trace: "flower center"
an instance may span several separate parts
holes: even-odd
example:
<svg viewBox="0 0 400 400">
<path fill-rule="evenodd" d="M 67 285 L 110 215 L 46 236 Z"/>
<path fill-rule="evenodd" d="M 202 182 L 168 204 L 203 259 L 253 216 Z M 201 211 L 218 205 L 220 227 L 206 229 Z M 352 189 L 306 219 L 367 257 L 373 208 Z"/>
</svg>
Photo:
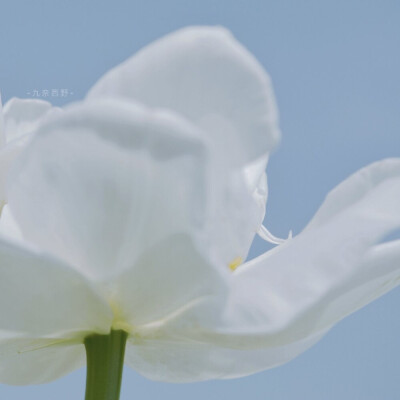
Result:
<svg viewBox="0 0 400 400">
<path fill-rule="evenodd" d="M 109 303 L 113 313 L 114 318 L 113 319 L 111 327 L 112 330 L 119 330 L 124 331 L 128 333 L 132 333 L 133 329 L 133 327 L 127 322 L 126 321 L 120 308 L 117 302 L 111 300 Z"/>
</svg>

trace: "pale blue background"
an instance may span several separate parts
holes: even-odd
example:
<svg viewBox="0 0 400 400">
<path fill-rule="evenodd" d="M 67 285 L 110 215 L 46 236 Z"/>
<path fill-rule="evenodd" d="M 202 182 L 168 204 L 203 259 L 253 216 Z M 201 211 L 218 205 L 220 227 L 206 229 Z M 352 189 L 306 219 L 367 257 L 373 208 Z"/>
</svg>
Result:
<svg viewBox="0 0 400 400">
<path fill-rule="evenodd" d="M 388 156 L 400 156 L 400 2 L 396 0 L 276 1 L 226 0 L 178 1 L 81 1 L 0 0 L 0 85 L 5 101 L 13 96 L 25 97 L 27 92 L 36 89 L 66 88 L 74 92 L 73 96 L 53 102 L 59 104 L 80 99 L 99 76 L 149 42 L 168 32 L 189 24 L 222 24 L 229 28 L 256 56 L 272 75 L 281 114 L 283 140 L 279 150 L 272 157 L 269 168 L 270 195 L 267 224 L 274 233 L 284 235 L 292 228 L 296 234 L 307 223 L 329 189 L 363 165 Z M 238 380 L 182 385 L 162 384 L 145 380 L 131 370 L 125 370 L 121 399 L 198 399 L 343 400 L 394 400 L 400 398 L 400 290 L 397 290 L 342 322 L 311 350 L 285 366 Z M 81 370 L 49 385 L 18 388 L 0 386 L 0 397 L 8 400 L 21 399 L 51 399 L 66 400 L 83 398 L 85 371 Z M 252 255 L 260 253 L 264 247 L 258 240 Z"/>
</svg>

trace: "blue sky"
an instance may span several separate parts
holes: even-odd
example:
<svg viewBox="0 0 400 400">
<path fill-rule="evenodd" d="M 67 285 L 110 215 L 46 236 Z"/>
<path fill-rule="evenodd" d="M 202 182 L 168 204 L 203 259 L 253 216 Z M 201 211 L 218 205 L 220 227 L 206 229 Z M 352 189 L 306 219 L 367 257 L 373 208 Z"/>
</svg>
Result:
<svg viewBox="0 0 400 400">
<path fill-rule="evenodd" d="M 51 97 L 52 102 L 60 105 L 82 98 L 88 89 L 105 71 L 128 57 L 144 45 L 170 31 L 192 24 L 225 25 L 260 60 L 272 77 L 280 111 L 283 139 L 279 149 L 272 156 L 268 171 L 270 193 L 266 223 L 275 234 L 284 236 L 292 228 L 295 234 L 305 226 L 329 190 L 354 171 L 371 162 L 387 157 L 400 156 L 400 2 L 395 0 L 369 1 L 346 0 L 327 1 L 307 0 L 251 1 L 228 0 L 102 1 L 15 0 L 2 3 L 0 22 L 0 88 L 5 101 L 13 96 L 30 97 L 35 90 L 69 90 L 65 97 Z M 287 365 L 243 379 L 183 385 L 164 384 L 148 381 L 126 368 L 121 399 L 149 398 L 176 399 L 228 399 L 313 400 L 394 400 L 400 397 L 400 291 L 396 290 L 343 321 L 312 349 Z M 49 385 L 19 388 L 0 385 L 0 397 L 10 400 L 21 399 L 59 399 L 83 398 L 85 371 L 81 370 Z M 257 239 L 253 247 L 252 257 L 268 247 Z"/>
</svg>

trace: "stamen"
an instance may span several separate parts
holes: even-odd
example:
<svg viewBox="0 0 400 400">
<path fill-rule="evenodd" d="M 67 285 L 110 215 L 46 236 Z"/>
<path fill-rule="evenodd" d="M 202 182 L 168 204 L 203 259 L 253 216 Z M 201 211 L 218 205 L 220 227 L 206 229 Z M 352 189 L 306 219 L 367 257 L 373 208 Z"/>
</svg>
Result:
<svg viewBox="0 0 400 400">
<path fill-rule="evenodd" d="M 242 263 L 243 261 L 242 257 L 239 256 L 235 258 L 229 263 L 229 267 L 231 271 L 235 271 Z"/>
<path fill-rule="evenodd" d="M 261 225 L 260 230 L 259 228 L 258 234 L 262 239 L 270 243 L 274 244 L 279 245 L 284 243 L 292 238 L 292 232 L 290 229 L 289 234 L 287 239 L 285 239 L 279 238 L 275 236 L 263 225 Z"/>
</svg>

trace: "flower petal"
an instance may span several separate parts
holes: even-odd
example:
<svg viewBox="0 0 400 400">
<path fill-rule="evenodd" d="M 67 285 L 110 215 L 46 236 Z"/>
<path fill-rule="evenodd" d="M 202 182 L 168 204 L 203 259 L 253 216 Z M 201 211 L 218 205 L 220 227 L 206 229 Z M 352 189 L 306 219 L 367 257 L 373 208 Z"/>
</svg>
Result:
<svg viewBox="0 0 400 400">
<path fill-rule="evenodd" d="M 125 62 L 111 70 L 95 84 L 88 94 L 88 98 L 97 98 L 103 96 L 121 96 L 139 101 L 149 106 L 166 108 L 176 111 L 204 130 L 218 149 L 232 165 L 241 165 L 263 156 L 274 148 L 280 137 L 277 120 L 277 110 L 269 76 L 257 61 L 226 29 L 219 27 L 189 27 L 170 34 L 147 46 Z"/>
<path fill-rule="evenodd" d="M 214 224 L 207 232 L 205 241 L 210 238 L 207 248 L 213 248 L 212 253 L 216 262 L 227 266 L 233 260 L 245 259 L 255 234 L 259 229 L 265 214 L 266 190 L 265 168 L 268 154 L 276 145 L 280 137 L 276 105 L 269 77 L 260 64 L 226 29 L 219 27 L 190 27 L 175 32 L 151 44 L 120 65 L 110 71 L 94 85 L 88 95 L 89 99 L 111 96 L 139 101 L 151 107 L 173 110 L 189 120 L 200 128 L 204 137 L 208 139 L 213 150 L 214 192 Z"/>
<path fill-rule="evenodd" d="M 384 181 L 393 178 L 398 177 L 400 173 L 400 159 L 394 158 L 376 162 L 359 170 L 341 183 L 330 192 L 321 206 L 306 228 L 309 229 L 323 225 L 347 208 L 350 207 L 365 196 L 374 188 Z"/>
<path fill-rule="evenodd" d="M 10 207 L 25 237 L 40 248 L 57 255 L 85 273 L 93 279 L 108 280 L 125 269 L 132 267 L 143 252 L 162 239 L 179 232 L 192 233 L 201 229 L 206 218 L 205 156 L 202 142 L 198 139 L 195 128 L 186 124 L 172 114 L 158 112 L 121 101 L 104 100 L 76 105 L 42 127 L 35 136 L 28 150 L 21 157 L 10 180 Z"/>
<path fill-rule="evenodd" d="M 344 284 L 339 286 L 326 301 L 325 310 L 319 321 L 319 326 L 327 326 L 335 323 L 344 317 L 356 311 L 399 285 L 400 281 L 400 240 L 397 240 L 373 246 L 367 253 L 358 268 L 360 271 L 355 274 Z"/>
<path fill-rule="evenodd" d="M 4 240 L 9 240 L 15 243 L 25 244 L 23 238 L 22 233 L 19 227 L 11 213 L 8 205 L 5 205 L 1 211 L 0 226 L 0 237 L 6 239 Z"/>
<path fill-rule="evenodd" d="M 65 344 L 54 339 L 34 339 L 26 338 L 22 339 L 0 340 L 0 382 L 5 384 L 14 385 L 21 385 L 40 384 L 49 382 L 59 378 L 85 365 L 85 352 L 83 344 Z"/>
<path fill-rule="evenodd" d="M 14 160 L 28 143 L 30 139 L 30 135 L 45 118 L 60 112 L 60 109 L 52 106 L 49 102 L 41 100 L 12 98 L 5 105 L 3 111 L 0 97 L 0 191 L 0 210 L 7 202 L 7 198 L 5 186 L 10 167 Z"/>
<path fill-rule="evenodd" d="M 9 142 L 26 134 L 33 132 L 38 125 L 41 119 L 51 114 L 60 112 L 60 109 L 56 107 L 52 107 L 51 103 L 43 100 L 35 99 L 29 99 L 11 98 L 4 106 L 3 114 L 4 116 L 4 126 L 6 142 Z"/>
<path fill-rule="evenodd" d="M 169 318 L 184 310 L 192 304 L 211 296 L 219 295 L 223 296 L 226 291 L 224 276 L 219 273 L 198 250 L 192 238 L 188 235 L 178 234 L 169 237 L 153 246 L 138 259 L 134 266 L 120 275 L 113 285 L 107 288 L 112 292 L 112 302 L 118 309 L 114 310 L 120 321 L 127 321 L 135 335 L 139 332 L 146 333 L 154 331 Z"/>
<path fill-rule="evenodd" d="M 215 379 L 227 379 L 238 378 L 278 366 L 289 361 L 309 348 L 323 336 L 323 332 L 313 337 L 280 347 L 249 350 L 233 349 L 195 341 L 183 341 L 178 338 L 156 339 L 129 338 L 126 348 L 125 362 L 137 372 L 152 380 L 178 383 L 200 381 Z"/>
<path fill-rule="evenodd" d="M 1 91 L 0 93 L 0 147 L 4 146 L 4 145 L 6 141 L 5 132 L 4 122 L 3 107 L 1 95 Z"/>
<path fill-rule="evenodd" d="M 11 338 L 22 337 L 82 338 L 88 332 L 108 333 L 111 326 L 112 316 L 111 311 L 102 298 L 80 274 L 57 260 L 43 254 L 38 254 L 0 239 L 0 329 L 2 337 L 7 336 Z"/>
<path fill-rule="evenodd" d="M 7 144 L 5 147 L 0 148 L 0 213 L 2 208 L 7 202 L 6 185 L 10 169 L 14 161 L 21 152 L 27 145 L 32 135 L 27 134 L 20 137 Z"/>
<path fill-rule="evenodd" d="M 260 226 L 265 216 L 267 199 L 268 195 L 268 191 L 267 176 L 265 172 L 267 164 L 268 158 L 264 157 L 257 160 L 246 166 L 244 170 L 245 180 L 252 194 L 253 199 L 255 203 L 258 207 L 258 212 L 259 218 L 257 222 L 257 228 Z"/>
<path fill-rule="evenodd" d="M 283 245 L 249 262 L 238 270 L 232 278 L 229 300 L 219 318 L 208 316 L 209 308 L 214 306 L 211 301 L 193 307 L 163 328 L 167 335 L 178 335 L 199 341 L 217 344 L 222 347 L 249 349 L 281 346 L 301 340 L 327 329 L 336 322 L 397 283 L 398 265 L 397 252 L 390 247 L 387 254 L 381 258 L 387 261 L 397 260 L 390 268 L 379 268 L 377 249 L 371 246 L 400 225 L 400 159 L 392 159 L 373 164 L 350 177 L 349 181 L 370 180 L 359 187 L 365 189 L 357 196 L 353 195 L 353 187 L 345 182 L 333 191 L 345 200 L 347 189 L 353 197 L 335 215 L 317 226 L 308 229 Z M 340 298 L 345 299 L 348 293 L 357 288 L 359 280 L 367 285 L 345 304 Z M 389 282 L 387 288 L 379 288 L 382 282 Z"/>
</svg>

